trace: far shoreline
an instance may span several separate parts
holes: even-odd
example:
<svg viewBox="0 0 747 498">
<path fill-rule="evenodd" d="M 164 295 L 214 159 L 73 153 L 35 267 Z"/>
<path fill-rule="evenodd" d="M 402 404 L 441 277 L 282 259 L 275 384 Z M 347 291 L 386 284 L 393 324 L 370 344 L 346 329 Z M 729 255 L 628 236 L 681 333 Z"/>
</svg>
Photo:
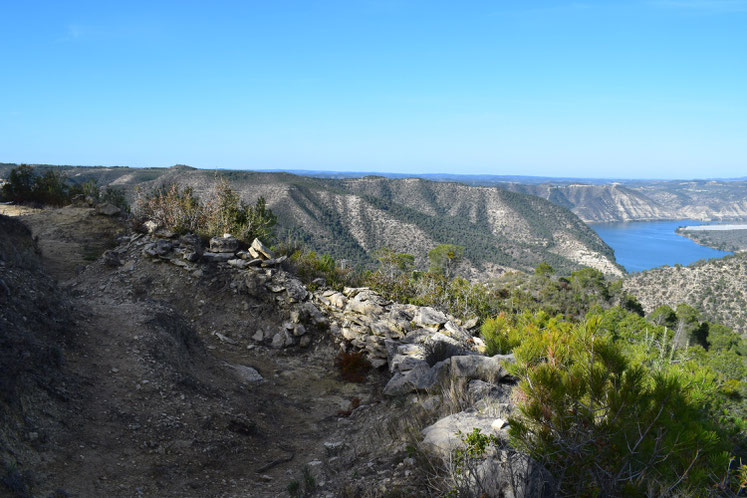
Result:
<svg viewBox="0 0 747 498">
<path fill-rule="evenodd" d="M 747 230 L 747 223 L 745 224 L 724 224 L 702 225 L 697 225 L 680 227 L 678 230 L 683 231 L 718 231 L 741 230 Z"/>
</svg>

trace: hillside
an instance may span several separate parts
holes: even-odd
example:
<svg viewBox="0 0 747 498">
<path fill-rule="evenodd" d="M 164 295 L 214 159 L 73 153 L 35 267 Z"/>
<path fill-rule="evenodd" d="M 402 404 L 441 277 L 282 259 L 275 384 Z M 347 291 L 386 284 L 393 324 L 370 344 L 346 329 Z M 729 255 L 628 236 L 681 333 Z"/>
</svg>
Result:
<svg viewBox="0 0 747 498">
<path fill-rule="evenodd" d="M 747 217 L 747 181 L 646 181 L 612 182 L 604 184 L 574 183 L 546 183 L 542 184 L 500 183 L 505 188 L 542 197 L 571 210 L 586 222 L 646 221 L 672 219 L 692 219 L 705 221 L 727 219 L 739 219 Z"/>
<path fill-rule="evenodd" d="M 558 496 L 546 483 L 563 477 L 566 468 L 590 469 L 578 452 L 553 463 L 554 453 L 531 461 L 509 441 L 522 422 L 515 407 L 526 399 L 524 351 L 534 351 L 546 331 L 565 334 L 575 349 L 602 323 L 596 346 L 624 355 L 645 353 L 648 362 L 660 357 L 658 348 L 650 351 L 649 328 L 668 341 L 668 331 L 618 306 L 636 305 L 619 292 L 619 284 L 588 268 L 566 279 L 548 274 L 512 275 L 528 286 L 525 292 L 492 284 L 451 282 L 447 286 L 477 304 L 466 315 L 441 308 L 449 303 L 418 304 L 396 300 L 356 279 L 335 287 L 302 276 L 295 260 L 265 252 L 255 259 L 231 237 L 201 238 L 157 229 L 145 234 L 141 226 L 93 207 L 13 210 L 16 221 L 0 215 L 0 326 L 0 430 L 0 492 L 16 496 L 366 496 L 370 498 L 400 496 L 461 496 Z M 623 443 L 601 450 L 597 438 L 582 441 L 585 454 L 606 451 L 603 464 L 626 455 L 625 432 L 654 443 L 662 437 L 659 428 L 641 436 L 640 425 L 613 426 L 600 422 L 607 440 Z M 687 419 L 694 427 L 715 427 L 714 414 L 683 399 L 667 397 L 658 411 L 673 420 Z M 716 363 L 731 385 L 742 386 L 741 354 L 725 347 L 745 348 L 727 336 L 721 352 L 730 363 Z M 488 437 L 489 451 L 476 451 L 467 462 L 485 471 L 475 477 L 451 462 L 474 444 L 459 433 Z M 705 359 L 683 384 L 707 382 L 702 392 L 713 393 L 716 375 Z M 718 412 L 741 417 L 739 392 L 733 390 Z M 559 375 L 573 371 L 576 354 L 560 356 L 550 343 L 547 354 L 566 362 L 556 367 Z M 587 478 L 565 479 L 565 487 L 601 488 Z M 635 398 L 618 420 L 639 421 Z M 707 470 L 725 468 L 726 456 L 714 465 L 702 458 Z M 691 353 L 672 350 L 673 366 Z M 697 432 L 693 448 L 699 454 L 706 441 Z M 566 320 L 541 310 L 566 309 Z M 562 429 L 559 440 L 568 440 L 580 433 Z M 568 406 L 551 404 L 549 410 L 570 414 Z M 671 438 L 678 443 L 687 436 L 679 429 Z M 569 319 L 592 312 L 587 323 Z M 99 253 L 81 266 L 81 254 Z M 627 356 L 614 356 L 615 365 L 625 365 Z M 672 392 L 679 390 L 678 380 L 665 386 Z M 703 432 L 712 445 L 717 432 Z M 700 489 L 711 489 L 712 480 L 710 476 Z M 690 446 L 678 451 L 689 456 Z"/>
<path fill-rule="evenodd" d="M 624 289 L 637 296 L 647 313 L 664 304 L 675 306 L 680 303 L 689 304 L 701 312 L 704 319 L 725 324 L 741 334 L 747 334 L 747 253 L 738 253 L 724 258 L 698 262 L 689 266 L 662 267 L 630 275 L 623 282 Z"/>
<path fill-rule="evenodd" d="M 588 265 L 609 274 L 621 275 L 623 270 L 615 263 L 612 251 L 596 234 L 569 211 L 536 197 L 495 187 L 475 186 L 415 179 L 391 179 L 376 177 L 343 180 L 305 177 L 290 174 L 235 171 L 221 171 L 246 201 L 251 203 L 261 195 L 278 218 L 279 239 L 291 236 L 316 250 L 353 263 L 370 264 L 374 262 L 373 252 L 383 247 L 413 254 L 419 267 L 425 268 L 427 252 L 438 244 L 449 243 L 466 246 L 464 272 L 474 278 L 493 276 L 507 269 L 531 270 L 544 260 L 565 274 Z M 100 168 L 63 168 L 71 179 L 82 182 L 94 178 L 100 186 L 111 185 L 126 188 L 132 199 L 136 186 L 145 190 L 170 182 L 192 186 L 198 195 L 207 195 L 215 180 L 215 172 L 179 166 L 166 169 Z"/>
<path fill-rule="evenodd" d="M 677 233 L 688 238 L 701 245 L 719 250 L 735 252 L 742 251 L 747 251 L 747 229 L 739 229 L 725 230 L 721 229 L 715 230 L 692 230 L 678 229 Z"/>
<path fill-rule="evenodd" d="M 688 219 L 705 221 L 747 219 L 747 182 L 744 178 L 717 180 L 616 180 L 560 178 L 494 175 L 428 174 L 420 175 L 380 174 L 391 180 L 404 180 L 411 176 L 438 182 L 457 182 L 464 185 L 498 187 L 512 191 L 538 196 L 571 211 L 586 223 Z M 104 183 L 125 176 L 125 182 L 145 181 L 162 175 L 163 169 L 94 168 Z M 293 172 L 301 176 L 318 180 L 357 180 L 366 175 L 380 175 L 376 173 L 331 172 L 298 170 Z M 78 168 L 66 167 L 77 175 L 85 176 L 93 173 L 91 168 Z M 14 164 L 0 163 L 0 178 L 5 177 Z"/>
</svg>

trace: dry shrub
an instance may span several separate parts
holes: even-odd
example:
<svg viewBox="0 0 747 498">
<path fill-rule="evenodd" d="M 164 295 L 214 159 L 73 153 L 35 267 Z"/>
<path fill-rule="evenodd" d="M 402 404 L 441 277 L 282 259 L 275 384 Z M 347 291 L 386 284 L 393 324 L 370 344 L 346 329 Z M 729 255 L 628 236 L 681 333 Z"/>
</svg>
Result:
<svg viewBox="0 0 747 498">
<path fill-rule="evenodd" d="M 345 352 L 340 352 L 336 358 L 335 363 L 338 368 L 343 379 L 347 381 L 359 383 L 363 382 L 365 376 L 372 366 L 365 356 L 363 352 L 355 352 L 351 353 Z"/>
</svg>

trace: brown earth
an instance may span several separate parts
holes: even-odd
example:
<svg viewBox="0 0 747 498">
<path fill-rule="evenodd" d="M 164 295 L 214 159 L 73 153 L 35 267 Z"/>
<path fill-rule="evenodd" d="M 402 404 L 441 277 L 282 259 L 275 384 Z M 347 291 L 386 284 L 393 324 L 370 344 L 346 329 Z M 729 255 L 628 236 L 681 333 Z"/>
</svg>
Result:
<svg viewBox="0 0 747 498">
<path fill-rule="evenodd" d="M 122 220 L 102 216 L 84 207 L 14 213 L 30 227 L 42 253 L 42 263 L 59 282 L 61 291 L 69 296 L 73 312 L 72 336 L 61 368 L 65 397 L 25 408 L 42 413 L 35 424 L 31 445 L 39 456 L 25 465 L 19 449 L 19 468 L 36 496 L 83 496 L 287 496 L 290 482 L 301 479 L 302 468 L 308 466 L 316 487 L 307 496 L 376 496 L 380 486 L 405 486 L 407 497 L 416 493 L 394 469 L 405 456 L 402 442 L 392 442 L 392 424 L 405 415 L 383 402 L 379 391 L 386 375 L 373 371 L 362 385 L 343 381 L 333 367 L 337 348 L 320 331 L 309 348 L 283 352 L 255 344 L 251 337 L 258 328 L 278 327 L 287 317 L 270 294 L 245 295 L 233 288 L 227 271 L 207 266 L 201 276 L 189 274 L 172 265 L 154 263 L 129 246 L 123 266 L 111 267 L 93 258 L 117 244 L 116 235 L 127 230 Z M 237 365 L 255 368 L 265 380 L 260 383 L 248 382 L 238 374 Z"/>
</svg>

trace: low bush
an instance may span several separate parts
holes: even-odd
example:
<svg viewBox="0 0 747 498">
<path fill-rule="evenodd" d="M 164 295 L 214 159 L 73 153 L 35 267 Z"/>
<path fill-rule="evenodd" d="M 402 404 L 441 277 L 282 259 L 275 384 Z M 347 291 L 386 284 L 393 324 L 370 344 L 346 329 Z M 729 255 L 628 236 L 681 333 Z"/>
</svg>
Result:
<svg viewBox="0 0 747 498">
<path fill-rule="evenodd" d="M 136 214 L 143 219 L 151 220 L 168 229 L 178 234 L 191 233 L 199 233 L 204 231 L 205 223 L 204 212 L 199 200 L 194 193 L 191 187 L 180 188 L 176 183 L 159 187 L 150 192 L 146 193 L 139 191 L 136 203 Z"/>
<path fill-rule="evenodd" d="M 163 185 L 147 193 L 139 192 L 136 203 L 136 213 L 140 218 L 154 221 L 165 228 L 178 234 L 195 233 L 204 238 L 220 236 L 227 232 L 249 245 L 256 237 L 268 244 L 272 238 L 276 217 L 266 206 L 266 200 L 261 196 L 252 207 L 241 201 L 237 193 L 233 191 L 226 179 L 218 179 L 207 201 L 203 203 L 195 194 L 191 187 L 182 188 L 176 184 Z"/>
<path fill-rule="evenodd" d="M 326 285 L 337 290 L 341 290 L 346 286 L 359 286 L 361 283 L 358 273 L 353 269 L 349 268 L 344 269 L 339 267 L 334 259 L 328 254 L 317 255 L 315 251 L 309 251 L 302 249 L 297 249 L 290 255 L 289 263 L 293 270 L 303 282 L 307 284 L 310 288 L 314 288 L 313 281 L 319 278 L 323 279 Z"/>
<path fill-rule="evenodd" d="M 555 477 L 560 495 L 638 496 L 655 489 L 655 493 L 665 495 L 693 489 L 708 489 L 715 471 L 726 468 L 728 455 L 724 436 L 713 420 L 702 410 L 704 393 L 715 379 L 701 373 L 689 374 L 677 366 L 656 371 L 632 362 L 601 327 L 601 317 L 592 317 L 578 325 L 549 321 L 544 328 L 527 328 L 522 344 L 514 349 L 516 363 L 508 368 L 519 380 L 517 415 L 511 418 L 509 431 L 513 445 L 548 470 Z"/>
<path fill-rule="evenodd" d="M 521 332 L 515 323 L 515 318 L 510 318 L 504 313 L 500 313 L 496 318 L 489 318 L 484 321 L 480 329 L 480 334 L 486 346 L 486 354 L 490 356 L 498 354 L 509 354 L 513 349 L 521 343 Z"/>
</svg>

